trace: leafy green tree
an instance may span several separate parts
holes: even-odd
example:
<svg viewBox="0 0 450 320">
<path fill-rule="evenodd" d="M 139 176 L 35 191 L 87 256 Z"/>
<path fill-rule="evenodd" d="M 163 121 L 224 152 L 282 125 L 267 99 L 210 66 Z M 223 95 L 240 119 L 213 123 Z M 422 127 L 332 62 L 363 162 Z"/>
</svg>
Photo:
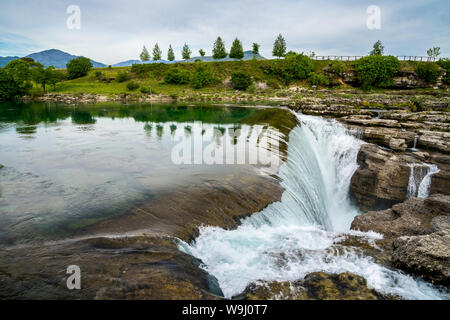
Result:
<svg viewBox="0 0 450 320">
<path fill-rule="evenodd" d="M 232 84 L 234 89 L 241 90 L 245 90 L 252 84 L 252 80 L 250 76 L 246 73 L 242 72 L 237 72 L 232 74 L 231 81 Z"/>
<path fill-rule="evenodd" d="M 281 34 L 279 34 L 274 43 L 272 55 L 277 57 L 279 58 L 284 56 L 286 52 L 286 44 L 285 40 Z"/>
<path fill-rule="evenodd" d="M 428 56 L 431 58 L 437 58 L 440 54 L 440 47 L 434 47 L 427 50 L 427 52 Z"/>
<path fill-rule="evenodd" d="M 241 59 L 245 56 L 244 55 L 243 49 L 241 41 L 237 38 L 236 37 L 232 44 L 230 51 L 229 57 L 235 59 Z"/>
<path fill-rule="evenodd" d="M 160 48 L 159 47 L 158 43 L 156 43 L 154 47 L 152 52 L 153 54 L 153 60 L 161 60 L 162 54 L 162 52 Z"/>
<path fill-rule="evenodd" d="M 382 56 L 384 53 L 384 47 L 379 39 L 373 46 L 373 50 L 368 54 L 371 56 Z"/>
<path fill-rule="evenodd" d="M 59 80 L 59 78 L 57 72 L 53 66 L 51 66 L 46 68 L 41 64 L 38 65 L 32 68 L 32 79 L 37 83 L 41 84 L 42 87 L 44 92 L 46 92 L 46 86 L 47 84 L 51 85 L 55 85 Z"/>
<path fill-rule="evenodd" d="M 22 90 L 20 85 L 15 80 L 4 68 L 0 68 L 0 101 L 8 101 L 13 100 L 18 97 L 23 95 L 24 93 Z"/>
<path fill-rule="evenodd" d="M 446 73 L 442 79 L 442 82 L 448 85 L 449 83 L 450 85 L 450 60 L 448 59 L 440 59 L 437 63 L 440 67 L 446 70 Z"/>
<path fill-rule="evenodd" d="M 182 49 L 182 57 L 184 60 L 189 59 L 190 59 L 190 57 L 192 52 L 189 47 L 188 44 L 185 43 Z"/>
<path fill-rule="evenodd" d="M 169 45 L 168 54 L 168 60 L 170 61 L 174 61 L 175 59 L 175 55 L 173 49 L 171 45 Z"/>
<path fill-rule="evenodd" d="M 141 61 L 146 62 L 144 61 L 149 61 L 150 59 L 150 55 L 146 47 L 144 46 L 142 51 L 140 55 L 140 57 Z"/>
<path fill-rule="evenodd" d="M 202 49 L 200 49 L 199 52 L 200 56 L 203 57 L 205 56 L 205 51 Z"/>
<path fill-rule="evenodd" d="M 393 79 L 398 72 L 400 68 L 400 62 L 396 57 L 392 56 L 388 56 L 372 55 L 373 56 L 364 57 L 354 62 L 354 68 L 356 73 L 356 77 L 359 83 L 362 87 L 366 89 L 372 87 L 390 87 L 393 83 Z"/>
<path fill-rule="evenodd" d="M 294 80 L 298 80 L 307 79 L 314 70 L 314 63 L 311 58 L 303 54 L 290 53 L 285 56 L 285 59 L 273 61 L 271 71 L 275 74 L 279 76 L 287 83 L 289 83 Z"/>
<path fill-rule="evenodd" d="M 91 61 L 87 58 L 83 57 L 79 57 L 69 61 L 66 65 L 67 70 L 69 79 L 75 79 L 87 75 L 90 70 L 93 66 Z"/>
<path fill-rule="evenodd" d="M 227 57 L 227 53 L 225 48 L 225 44 L 221 38 L 220 36 L 219 36 L 214 43 L 213 50 L 212 49 L 214 59 L 222 59 Z"/>
<path fill-rule="evenodd" d="M 418 62 L 415 68 L 415 70 L 419 78 L 424 80 L 427 84 L 432 84 L 436 83 L 439 76 L 440 70 L 438 64 L 437 64 L 433 62 Z"/>
<path fill-rule="evenodd" d="M 252 52 L 254 57 L 256 57 L 259 53 L 259 51 L 260 45 L 256 43 L 253 43 L 252 48 Z"/>
</svg>

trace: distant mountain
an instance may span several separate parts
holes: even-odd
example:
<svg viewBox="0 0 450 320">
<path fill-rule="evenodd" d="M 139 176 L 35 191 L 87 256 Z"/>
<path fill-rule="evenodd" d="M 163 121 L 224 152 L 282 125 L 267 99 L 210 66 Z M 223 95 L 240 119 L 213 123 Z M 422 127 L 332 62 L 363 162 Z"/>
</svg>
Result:
<svg viewBox="0 0 450 320">
<path fill-rule="evenodd" d="M 167 64 L 179 62 L 179 61 L 158 60 L 152 60 L 143 62 L 140 60 L 129 60 L 121 62 L 112 65 L 112 67 L 120 67 L 131 66 L 134 64 L 144 64 L 161 63 L 165 63 Z"/>
<path fill-rule="evenodd" d="M 220 61 L 235 61 L 240 59 L 236 59 L 230 58 L 228 55 L 226 58 L 220 59 L 215 59 L 211 56 L 207 56 L 203 57 L 199 56 L 200 57 L 194 57 L 183 61 L 186 62 L 194 62 L 198 60 L 205 62 Z M 253 53 L 250 49 L 249 51 L 244 51 L 244 57 L 240 60 L 250 60 L 254 58 Z M 258 54 L 255 58 L 259 60 L 264 59 L 266 59 L 265 58 Z"/>
<path fill-rule="evenodd" d="M 3 67 L 11 61 L 14 60 L 21 58 L 17 56 L 9 56 L 7 57 L 0 57 L 0 67 Z"/>
<path fill-rule="evenodd" d="M 75 58 L 80 57 L 55 49 L 49 49 L 51 50 L 40 51 L 42 52 L 33 53 L 27 56 L 25 56 L 34 59 L 34 61 L 39 62 L 45 66 L 45 67 L 52 66 L 56 68 L 61 69 L 66 68 L 66 64 L 71 60 Z M 9 62 L 16 59 L 18 59 L 21 57 L 0 57 L 0 67 L 3 67 Z M 106 65 L 95 61 L 91 60 L 94 68 L 106 67 Z"/>
<path fill-rule="evenodd" d="M 55 49 L 51 49 L 31 54 L 26 57 L 32 58 L 47 67 L 49 66 L 53 66 L 56 68 L 61 69 L 66 68 L 66 64 L 71 60 L 75 58 L 80 57 Z M 95 61 L 91 60 L 94 68 L 106 67 L 106 65 Z"/>
</svg>

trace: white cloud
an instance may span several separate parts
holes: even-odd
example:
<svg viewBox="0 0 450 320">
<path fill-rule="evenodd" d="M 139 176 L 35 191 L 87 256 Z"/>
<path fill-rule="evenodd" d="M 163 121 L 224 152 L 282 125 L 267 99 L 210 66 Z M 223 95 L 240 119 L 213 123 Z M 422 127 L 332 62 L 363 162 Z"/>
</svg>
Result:
<svg viewBox="0 0 450 320">
<path fill-rule="evenodd" d="M 262 54 L 270 58 L 273 41 L 279 32 L 287 39 L 288 49 L 298 51 L 314 51 L 318 54 L 331 54 L 360 55 L 368 52 L 372 43 L 381 38 L 390 53 L 415 55 L 424 54 L 429 46 L 439 45 L 442 52 L 450 52 L 450 39 L 448 35 L 450 6 L 447 1 L 424 1 L 418 0 L 406 2 L 379 1 L 373 2 L 351 0 L 336 2 L 319 0 L 313 1 L 259 1 L 173 0 L 131 1 L 125 2 L 116 0 L 102 1 L 22 1 L 2 0 L 0 4 L 0 34 L 15 34 L 34 40 L 35 47 L 60 49 L 74 54 L 87 56 L 95 60 L 109 64 L 138 57 L 143 45 L 151 49 L 157 41 L 165 54 L 169 43 L 173 46 L 179 59 L 182 45 L 187 41 L 195 55 L 201 47 L 209 53 L 216 37 L 221 34 L 228 47 L 236 36 L 242 40 L 246 49 L 250 49 L 252 41 L 260 43 Z M 366 7 L 372 4 L 380 5 L 382 12 L 382 29 L 374 31 L 366 28 Z M 71 4 L 80 5 L 82 16 L 81 30 L 67 30 L 66 25 L 66 7 Z M 14 47 L 1 46 L 0 53 L 19 54 Z"/>
</svg>

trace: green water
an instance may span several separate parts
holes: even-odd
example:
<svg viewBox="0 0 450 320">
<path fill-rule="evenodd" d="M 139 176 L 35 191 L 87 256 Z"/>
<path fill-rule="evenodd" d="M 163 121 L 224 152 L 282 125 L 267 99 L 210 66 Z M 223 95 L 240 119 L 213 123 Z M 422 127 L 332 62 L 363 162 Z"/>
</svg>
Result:
<svg viewBox="0 0 450 320">
<path fill-rule="evenodd" d="M 179 136 L 205 137 L 213 134 L 218 148 L 225 139 L 231 139 L 231 143 L 237 145 L 246 139 L 245 134 L 234 138 L 230 133 L 237 128 L 243 132 L 250 132 L 259 128 L 274 129 L 286 134 L 294 123 L 287 110 L 271 108 L 168 104 L 143 105 L 105 104 L 82 106 L 52 105 L 34 103 L 30 104 L 0 104 L 0 163 L 4 166 L 0 171 L 0 245 L 10 245 L 63 237 L 76 234 L 78 229 L 124 213 L 141 204 L 150 201 L 160 193 L 225 174 L 254 170 L 258 165 L 235 165 L 175 164 L 171 156 Z"/>
</svg>

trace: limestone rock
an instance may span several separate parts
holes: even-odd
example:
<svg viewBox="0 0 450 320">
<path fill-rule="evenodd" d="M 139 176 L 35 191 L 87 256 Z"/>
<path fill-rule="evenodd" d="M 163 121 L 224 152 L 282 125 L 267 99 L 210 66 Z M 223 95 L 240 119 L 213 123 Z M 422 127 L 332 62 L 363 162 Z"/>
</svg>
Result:
<svg viewBox="0 0 450 320">
<path fill-rule="evenodd" d="M 446 286 L 450 286 L 450 229 L 446 229 L 428 235 L 416 236 L 406 236 L 398 238 L 393 241 L 393 251 L 392 258 L 395 266 L 409 272 L 419 275 L 425 279 L 431 281 L 436 284 L 441 284 Z"/>
<path fill-rule="evenodd" d="M 385 209 L 391 207 L 393 204 L 401 202 L 406 198 L 407 189 L 410 173 L 410 168 L 407 163 L 401 156 L 380 148 L 374 145 L 367 144 L 362 146 L 358 154 L 357 159 L 359 167 L 351 179 L 351 191 L 363 211 Z"/>
<path fill-rule="evenodd" d="M 237 299 L 247 299 L 249 300 L 272 299 L 309 300 L 378 300 L 387 298 L 375 290 L 368 288 L 366 280 L 362 277 L 348 272 L 337 274 L 329 274 L 322 272 L 314 272 L 306 276 L 304 280 L 300 280 L 293 282 L 264 282 L 252 283 L 239 295 L 232 298 Z"/>
<path fill-rule="evenodd" d="M 374 231 L 383 234 L 388 245 L 394 239 L 401 236 L 422 235 L 427 234 L 432 232 L 432 219 L 439 216 L 450 216 L 450 196 L 445 195 L 435 194 L 426 199 L 422 199 L 412 198 L 400 204 L 396 204 L 390 209 L 379 211 L 372 211 L 355 217 L 351 225 L 351 229 L 363 231 Z M 439 221 L 438 219 L 435 224 Z"/>
</svg>

